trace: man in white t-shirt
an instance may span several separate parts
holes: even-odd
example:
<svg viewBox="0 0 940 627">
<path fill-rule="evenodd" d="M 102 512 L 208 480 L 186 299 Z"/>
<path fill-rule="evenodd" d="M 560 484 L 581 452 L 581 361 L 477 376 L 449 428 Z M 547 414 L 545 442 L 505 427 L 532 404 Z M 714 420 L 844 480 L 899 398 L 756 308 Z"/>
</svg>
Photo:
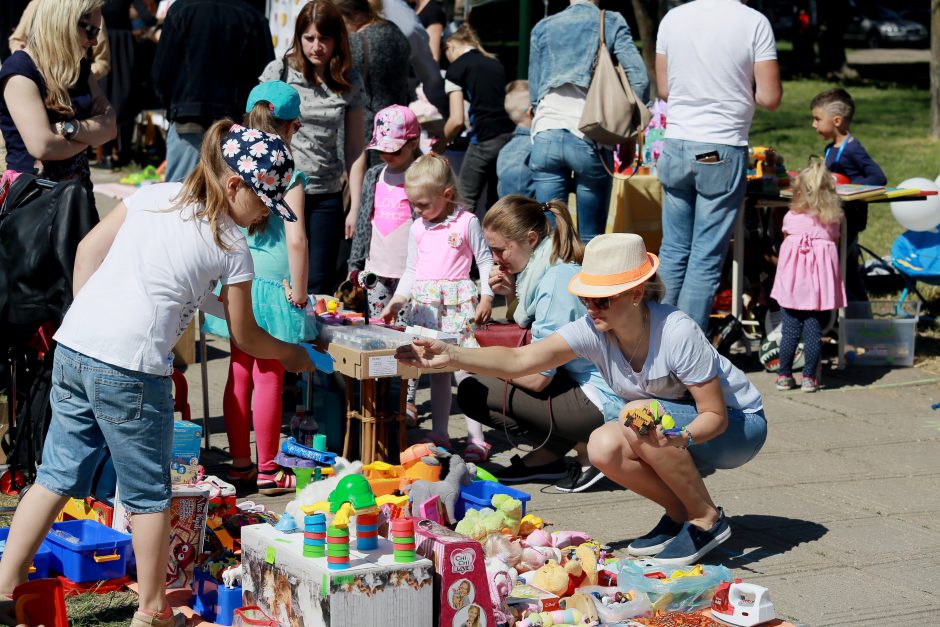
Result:
<svg viewBox="0 0 940 627">
<path fill-rule="evenodd" d="M 666 287 L 665 302 L 684 311 L 705 329 L 736 216 L 745 195 L 748 135 L 756 104 L 771 111 L 779 107 L 782 92 L 773 33 L 767 18 L 736 0 L 696 0 L 670 10 L 661 23 L 656 44 L 656 79 L 660 97 L 669 102 L 665 145 L 656 168 L 664 190 L 660 276 Z"/>
</svg>

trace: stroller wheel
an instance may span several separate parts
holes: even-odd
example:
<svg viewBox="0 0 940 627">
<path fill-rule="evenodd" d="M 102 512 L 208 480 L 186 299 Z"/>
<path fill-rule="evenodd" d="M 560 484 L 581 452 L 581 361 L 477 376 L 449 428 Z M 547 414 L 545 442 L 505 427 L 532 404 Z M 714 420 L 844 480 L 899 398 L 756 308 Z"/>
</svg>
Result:
<svg viewBox="0 0 940 627">
<path fill-rule="evenodd" d="M 0 477 L 0 492 L 6 495 L 18 495 L 22 489 L 26 487 L 27 481 L 25 474 L 17 470 L 6 470 Z"/>
</svg>

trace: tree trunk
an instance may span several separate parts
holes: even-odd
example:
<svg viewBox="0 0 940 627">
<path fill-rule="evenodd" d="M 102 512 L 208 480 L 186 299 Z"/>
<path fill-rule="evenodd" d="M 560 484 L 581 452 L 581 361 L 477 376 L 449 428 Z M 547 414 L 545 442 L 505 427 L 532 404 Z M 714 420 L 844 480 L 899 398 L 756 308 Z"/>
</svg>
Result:
<svg viewBox="0 0 940 627">
<path fill-rule="evenodd" d="M 934 138 L 940 138 L 940 0 L 931 0 L 931 43 L 930 76 L 931 105 L 929 137 Z"/>
<path fill-rule="evenodd" d="M 659 0 L 631 0 L 639 31 L 639 37 L 643 44 L 642 54 L 648 73 L 650 81 L 650 99 L 655 100 L 658 96 L 655 68 L 655 60 L 656 54 L 655 50 L 658 25 L 660 19 Z M 940 2 L 940 0 L 931 0 L 935 2 Z"/>
</svg>

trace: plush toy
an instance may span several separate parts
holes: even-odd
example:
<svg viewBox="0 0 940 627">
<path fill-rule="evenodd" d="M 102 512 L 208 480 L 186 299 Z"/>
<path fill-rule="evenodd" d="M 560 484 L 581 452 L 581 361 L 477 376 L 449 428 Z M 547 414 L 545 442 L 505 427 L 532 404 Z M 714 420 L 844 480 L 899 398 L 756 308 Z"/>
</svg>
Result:
<svg viewBox="0 0 940 627">
<path fill-rule="evenodd" d="M 576 609 L 567 609 L 548 612 L 542 612 L 529 614 L 525 619 L 518 623 L 518 627 L 564 627 L 582 625 L 582 615 L 580 611 Z"/>
<path fill-rule="evenodd" d="M 586 578 L 583 585 L 596 585 L 598 578 L 598 564 L 597 555 L 590 544 L 583 544 L 578 546 L 574 550 L 576 555 L 579 559 Z"/>
<path fill-rule="evenodd" d="M 571 596 L 581 585 L 585 585 L 587 576 L 583 569 L 581 560 L 574 552 L 570 552 L 563 566 L 568 575 L 568 584 L 564 596 Z"/>
<path fill-rule="evenodd" d="M 582 616 L 582 623 L 587 624 L 598 624 L 600 621 L 595 603 L 591 596 L 583 593 L 576 593 L 560 600 L 561 609 L 572 609 L 580 611 Z"/>
<path fill-rule="evenodd" d="M 477 540 L 481 540 L 490 534 L 499 533 L 503 527 L 505 520 L 502 514 L 489 508 L 482 508 L 480 509 L 468 509 L 465 514 L 464 518 L 458 522 L 455 528 L 456 532 Z"/>
<path fill-rule="evenodd" d="M 362 465 L 359 461 L 351 462 L 337 455 L 333 468 L 334 474 L 319 481 L 311 481 L 294 500 L 289 503 L 286 508 L 286 513 L 291 515 L 298 526 L 302 528 L 304 523 L 304 515 L 299 508 L 327 500 L 330 494 L 338 485 L 342 477 L 349 474 L 360 472 Z"/>
<path fill-rule="evenodd" d="M 497 533 L 487 536 L 483 543 L 485 559 L 485 565 L 496 624 L 513 624 L 515 620 L 506 602 L 518 574 L 514 566 L 521 560 L 522 549 L 520 545 L 511 541 L 507 537 Z"/>
<path fill-rule="evenodd" d="M 522 502 L 506 494 L 495 494 L 491 500 L 491 504 L 496 511 L 502 514 L 504 521 L 503 529 L 508 529 L 509 533 L 513 536 L 517 535 L 522 517 Z"/>
<path fill-rule="evenodd" d="M 561 559 L 561 551 L 552 547 L 524 547 L 522 555 L 522 560 L 518 566 L 519 572 L 524 572 L 536 570 L 552 559 L 560 563 Z"/>
<path fill-rule="evenodd" d="M 544 529 L 537 529 L 532 532 L 526 537 L 525 542 L 526 546 L 534 546 L 551 547 L 562 549 L 572 546 L 577 546 L 590 540 L 590 536 L 587 533 L 579 531 L 559 531 L 550 533 Z"/>
<path fill-rule="evenodd" d="M 456 502 L 460 494 L 461 487 L 470 484 L 476 471 L 476 465 L 468 463 L 456 455 L 449 455 L 450 466 L 447 475 L 443 480 L 436 482 L 422 480 L 416 481 L 406 488 L 413 508 L 434 496 L 438 496 L 440 501 L 444 506 L 448 520 L 452 523 L 457 521 L 455 513 Z"/>
<path fill-rule="evenodd" d="M 524 537 L 528 536 L 534 531 L 543 527 L 544 523 L 543 519 L 532 514 L 527 514 L 521 519 L 518 534 L 519 536 Z"/>
<path fill-rule="evenodd" d="M 532 581 L 532 585 L 560 597 L 565 595 L 569 585 L 569 580 L 568 571 L 555 560 L 550 560 L 536 571 Z"/>
</svg>

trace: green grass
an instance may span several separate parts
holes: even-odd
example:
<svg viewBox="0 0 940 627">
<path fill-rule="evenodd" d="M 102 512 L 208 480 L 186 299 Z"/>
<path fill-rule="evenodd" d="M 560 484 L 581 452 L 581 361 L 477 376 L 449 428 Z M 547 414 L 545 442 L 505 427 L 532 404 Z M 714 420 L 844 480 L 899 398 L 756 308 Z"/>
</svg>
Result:
<svg viewBox="0 0 940 627">
<path fill-rule="evenodd" d="M 928 139 L 930 100 L 929 92 L 912 88 L 880 86 L 853 86 L 848 89 L 856 102 L 856 114 L 851 130 L 885 171 L 889 185 L 895 185 L 910 177 L 925 177 L 933 181 L 940 173 L 940 163 L 937 159 L 940 142 Z M 810 155 L 822 155 L 825 143 L 812 129 L 809 104 L 815 94 L 837 85 L 821 80 L 785 81 L 783 102 L 777 112 L 757 111 L 750 133 L 751 144 L 773 146 L 784 157 L 788 169 L 802 169 Z M 903 230 L 892 217 L 888 203 L 871 205 L 868 228 L 860 237 L 861 243 L 880 255 L 888 254 L 893 241 Z"/>
</svg>

